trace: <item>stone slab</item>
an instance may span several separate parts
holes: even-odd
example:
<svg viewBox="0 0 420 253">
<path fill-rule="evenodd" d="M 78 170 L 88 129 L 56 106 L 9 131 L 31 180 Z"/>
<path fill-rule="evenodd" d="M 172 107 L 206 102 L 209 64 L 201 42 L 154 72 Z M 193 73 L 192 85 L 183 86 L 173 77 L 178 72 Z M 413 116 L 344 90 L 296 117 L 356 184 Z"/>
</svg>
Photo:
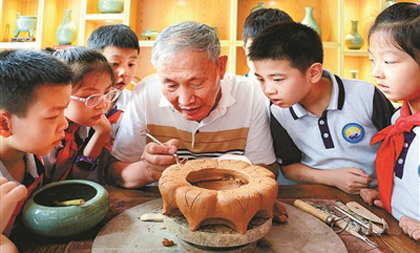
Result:
<svg viewBox="0 0 420 253">
<path fill-rule="evenodd" d="M 115 217 L 104 226 L 98 234 L 93 242 L 92 249 L 93 253 L 106 252 L 186 252 L 176 236 L 170 233 L 162 222 L 143 222 L 139 218 L 142 214 L 153 212 L 160 213 L 162 210 L 162 199 L 158 199 L 146 202 L 127 210 Z M 339 237 L 331 228 L 313 216 L 290 205 L 284 204 L 287 210 L 288 216 L 288 222 L 285 224 L 273 224 L 269 233 L 257 243 L 257 246 L 254 252 L 260 253 L 275 252 L 347 252 L 345 246 Z M 164 247 L 161 243 L 164 237 L 175 242 L 175 245 L 171 247 Z"/>
</svg>

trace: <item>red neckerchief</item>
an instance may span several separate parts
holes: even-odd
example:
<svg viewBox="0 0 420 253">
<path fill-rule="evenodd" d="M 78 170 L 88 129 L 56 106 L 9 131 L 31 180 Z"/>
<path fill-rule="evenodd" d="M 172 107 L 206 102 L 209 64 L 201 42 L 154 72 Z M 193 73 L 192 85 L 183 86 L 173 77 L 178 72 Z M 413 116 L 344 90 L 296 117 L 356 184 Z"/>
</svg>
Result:
<svg viewBox="0 0 420 253">
<path fill-rule="evenodd" d="M 27 195 L 24 199 L 19 202 L 18 202 L 10 219 L 9 220 L 7 225 L 3 232 L 5 234 L 10 234 L 17 217 L 19 214 L 24 204 L 29 197 L 36 188 L 42 184 L 44 176 L 44 172 L 37 177 L 33 179 L 35 180 L 28 186 L 27 187 L 28 194 Z M 43 164 L 42 159 L 40 156 L 35 156 L 35 159 L 38 159 L 42 165 Z"/>
<path fill-rule="evenodd" d="M 376 171 L 378 183 L 378 187 L 379 195 L 385 209 L 390 213 L 392 213 L 391 208 L 391 200 L 393 184 L 394 167 L 404 145 L 404 132 L 410 132 L 414 126 L 420 126 L 420 111 L 413 115 L 410 115 L 408 104 L 404 102 L 400 111 L 400 116 L 394 124 L 378 132 L 372 139 L 370 145 L 383 141 L 378 150 L 376 160 Z"/>
<path fill-rule="evenodd" d="M 120 118 L 122 112 L 123 111 L 115 108 L 113 108 L 109 114 L 108 117 L 108 121 L 109 119 L 110 124 L 115 124 L 117 123 L 119 118 Z"/>
<path fill-rule="evenodd" d="M 64 164 L 78 152 L 78 146 L 75 140 L 75 135 L 77 131 L 80 127 L 81 126 L 75 123 L 69 123 L 69 127 L 65 130 L 64 147 L 57 152 L 57 158 L 55 167 L 60 168 Z M 66 179 L 72 168 L 72 166 L 69 166 L 61 178 L 60 181 Z"/>
</svg>

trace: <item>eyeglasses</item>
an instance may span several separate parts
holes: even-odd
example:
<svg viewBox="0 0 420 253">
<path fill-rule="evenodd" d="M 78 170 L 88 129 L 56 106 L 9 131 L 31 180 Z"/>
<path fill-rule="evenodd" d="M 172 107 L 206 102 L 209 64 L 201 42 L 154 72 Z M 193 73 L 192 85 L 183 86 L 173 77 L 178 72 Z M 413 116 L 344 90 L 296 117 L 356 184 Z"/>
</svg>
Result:
<svg viewBox="0 0 420 253">
<path fill-rule="evenodd" d="M 94 94 L 86 98 L 83 98 L 75 96 L 70 96 L 70 98 L 81 102 L 84 102 L 87 107 L 93 107 L 99 104 L 103 99 L 107 102 L 113 102 L 118 99 L 119 95 L 120 95 L 121 91 L 117 89 L 112 89 L 106 93 L 102 95 L 98 94 Z"/>
</svg>

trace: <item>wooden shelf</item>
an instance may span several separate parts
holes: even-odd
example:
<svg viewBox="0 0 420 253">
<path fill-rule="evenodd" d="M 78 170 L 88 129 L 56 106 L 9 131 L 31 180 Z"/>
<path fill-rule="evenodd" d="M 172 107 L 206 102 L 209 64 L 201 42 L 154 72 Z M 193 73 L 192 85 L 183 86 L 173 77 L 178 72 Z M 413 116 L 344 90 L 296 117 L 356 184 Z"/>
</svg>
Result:
<svg viewBox="0 0 420 253">
<path fill-rule="evenodd" d="M 321 37 L 324 49 L 324 67 L 343 77 L 351 78 L 350 70 L 358 70 L 359 78 L 373 82 L 371 74 L 371 65 L 368 59 L 367 46 L 367 38 L 368 30 L 378 13 L 385 8 L 385 0 L 297 0 L 293 1 L 285 0 L 207 0 L 124 0 L 124 9 L 122 13 L 104 14 L 100 13 L 97 8 L 98 0 L 0 0 L 0 9 L 2 13 L 0 20 L 0 49 L 7 48 L 35 48 L 54 47 L 58 44 L 55 39 L 55 32 L 63 20 L 66 8 L 72 10 L 71 18 L 78 29 L 78 37 L 73 45 L 86 45 L 86 41 L 91 32 L 99 26 L 114 23 L 122 23 L 130 26 L 136 33 L 141 47 L 136 76 L 142 78 L 155 72 L 150 62 L 152 48 L 154 41 L 142 40 L 141 33 L 146 29 L 154 29 L 159 33 L 168 26 L 174 23 L 190 20 L 206 23 L 217 28 L 218 34 L 221 41 L 222 53 L 228 55 L 228 73 L 244 74 L 249 71 L 242 46 L 242 32 L 244 20 L 249 14 L 252 8 L 257 6 L 258 2 L 263 2 L 265 7 L 280 8 L 289 14 L 296 22 L 300 22 L 305 16 L 304 6 L 313 6 L 315 19 L 322 31 Z M 16 17 L 16 12 L 26 15 L 34 15 L 38 12 L 38 19 L 35 42 L 11 43 L 10 38 L 14 36 Z M 359 20 L 358 30 L 364 40 L 364 44 L 361 50 L 350 50 L 345 47 L 344 42 L 345 36 L 351 31 L 351 19 Z M 413 3 L 418 0 L 408 0 Z"/>
</svg>

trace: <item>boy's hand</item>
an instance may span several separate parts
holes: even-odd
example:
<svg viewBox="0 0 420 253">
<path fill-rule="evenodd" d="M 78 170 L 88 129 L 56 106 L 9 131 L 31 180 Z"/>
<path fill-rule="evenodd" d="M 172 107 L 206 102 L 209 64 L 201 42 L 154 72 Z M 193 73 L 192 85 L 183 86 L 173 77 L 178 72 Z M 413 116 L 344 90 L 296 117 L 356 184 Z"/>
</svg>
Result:
<svg viewBox="0 0 420 253">
<path fill-rule="evenodd" d="M 360 190 L 360 195 L 365 202 L 371 206 L 373 204 L 379 207 L 383 208 L 382 202 L 380 199 L 378 191 L 375 189 L 371 189 L 365 188 Z"/>
<path fill-rule="evenodd" d="M 368 188 L 368 184 L 373 180 L 364 170 L 356 168 L 343 168 L 341 169 L 331 170 L 332 173 L 334 173 L 333 180 L 333 185 L 338 188 L 348 193 L 353 194 L 358 194 L 362 188 Z"/>
<path fill-rule="evenodd" d="M 100 121 L 95 125 L 91 127 L 95 130 L 95 133 L 103 135 L 109 135 L 111 131 L 111 124 L 110 124 L 108 119 L 106 117 L 104 113 L 101 117 Z"/>
<path fill-rule="evenodd" d="M 0 221 L 0 228 L 2 233 L 9 221 L 18 202 L 24 199 L 27 195 L 27 188 L 23 185 L 19 185 L 14 182 L 9 182 L 5 177 L 0 177 Z"/>
<path fill-rule="evenodd" d="M 178 149 L 179 143 L 177 139 L 173 139 L 163 144 L 163 146 L 153 142 L 148 143 L 145 147 L 144 151 L 142 155 L 141 160 L 145 163 L 145 167 L 150 178 L 150 180 L 156 181 L 160 178 L 163 171 L 169 166 L 176 163 L 176 159 L 172 155 L 176 153 Z"/>
<path fill-rule="evenodd" d="M 402 216 L 400 220 L 399 225 L 403 231 L 403 232 L 407 234 L 411 237 L 417 241 L 420 241 L 420 221 L 417 220 L 409 217 L 407 216 Z"/>
</svg>

